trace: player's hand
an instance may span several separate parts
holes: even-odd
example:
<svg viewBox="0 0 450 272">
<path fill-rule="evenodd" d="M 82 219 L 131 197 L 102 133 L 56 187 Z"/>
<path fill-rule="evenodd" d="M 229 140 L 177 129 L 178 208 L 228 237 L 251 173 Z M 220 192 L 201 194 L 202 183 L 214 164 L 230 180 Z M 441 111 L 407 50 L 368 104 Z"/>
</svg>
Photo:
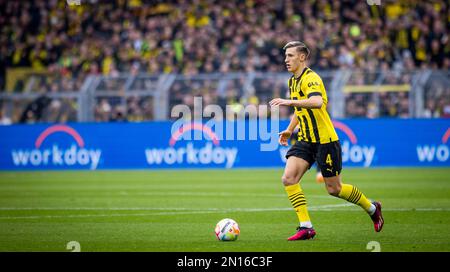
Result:
<svg viewBox="0 0 450 272">
<path fill-rule="evenodd" d="M 288 144 L 288 139 L 291 137 L 292 133 L 292 132 L 288 130 L 285 130 L 279 133 L 279 144 L 283 146 L 287 146 Z"/>
<path fill-rule="evenodd" d="M 271 100 L 269 103 L 271 107 L 280 106 L 289 106 L 291 101 L 291 100 L 284 99 L 278 98 L 274 98 L 276 99 Z"/>
</svg>

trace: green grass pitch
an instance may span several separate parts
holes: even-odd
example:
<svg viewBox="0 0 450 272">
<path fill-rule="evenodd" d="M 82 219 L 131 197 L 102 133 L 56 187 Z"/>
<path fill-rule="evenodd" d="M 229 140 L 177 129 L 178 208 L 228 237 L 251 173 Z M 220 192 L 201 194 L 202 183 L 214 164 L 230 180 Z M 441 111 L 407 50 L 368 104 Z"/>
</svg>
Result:
<svg viewBox="0 0 450 272">
<path fill-rule="evenodd" d="M 379 242 L 382 251 L 450 251 L 450 168 L 411 168 L 343 169 L 343 181 L 355 185 L 370 198 L 382 201 L 386 225 L 380 234 L 374 232 L 372 223 L 368 215 L 357 206 L 348 205 L 345 201 L 327 195 L 323 184 L 316 183 L 314 171 L 309 171 L 303 179 L 302 184 L 317 234 L 313 240 L 289 242 L 285 239 L 294 233 L 297 222 L 296 216 L 289 203 L 280 180 L 281 169 L 206 170 L 118 171 L 22 172 L 0 172 L 0 251 L 67 251 L 66 246 L 69 241 L 78 241 L 82 251 L 223 251 L 227 252 L 240 251 L 360 251 L 365 252 L 370 241 Z M 236 242 L 221 242 L 216 240 L 214 233 L 215 223 L 226 217 L 235 219 L 240 224 L 241 234 Z"/>
</svg>

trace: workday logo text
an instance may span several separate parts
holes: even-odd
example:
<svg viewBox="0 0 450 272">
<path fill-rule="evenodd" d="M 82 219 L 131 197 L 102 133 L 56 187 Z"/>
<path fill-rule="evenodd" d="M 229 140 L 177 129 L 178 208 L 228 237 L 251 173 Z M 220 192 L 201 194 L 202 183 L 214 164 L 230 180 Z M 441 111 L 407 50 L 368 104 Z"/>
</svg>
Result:
<svg viewBox="0 0 450 272">
<path fill-rule="evenodd" d="M 346 135 L 348 139 L 340 139 L 341 143 L 342 151 L 342 162 L 350 162 L 358 164 L 362 164 L 364 167 L 368 167 L 372 164 L 375 157 L 376 147 L 372 145 L 366 145 L 358 144 L 358 140 L 353 130 L 343 123 L 335 120 L 332 120 L 333 124 L 336 129 L 341 131 Z"/>
<path fill-rule="evenodd" d="M 29 167 L 33 168 L 46 167 L 63 167 L 85 166 L 92 170 L 97 169 L 102 153 L 100 149 L 86 148 L 84 140 L 78 132 L 70 126 L 64 125 L 53 125 L 44 130 L 37 138 L 34 144 L 34 148 L 27 148 L 11 149 L 11 156 L 13 165 L 17 167 Z M 62 143 L 48 139 L 52 135 L 57 133 L 63 133 L 71 136 L 72 140 L 70 143 L 70 147 L 62 147 Z M 42 143 L 47 142 L 45 146 Z"/>
<path fill-rule="evenodd" d="M 191 122 L 193 123 L 186 123 L 177 130 L 173 132 L 169 141 L 169 147 L 165 148 L 149 148 L 145 150 L 146 160 L 149 165 L 181 165 L 185 164 L 190 165 L 213 165 L 224 166 L 225 168 L 229 168 L 233 167 L 238 153 L 238 149 L 234 147 L 221 147 L 219 143 L 219 138 L 211 129 L 211 128 L 201 123 Z M 181 141 L 183 135 L 189 134 L 192 132 L 199 132 L 209 139 L 206 141 L 197 141 L 195 146 L 193 141 Z M 204 143 L 203 145 L 199 146 L 200 143 Z"/>
<path fill-rule="evenodd" d="M 447 128 L 446 132 L 442 135 L 441 144 L 422 144 L 416 146 L 417 156 L 418 160 L 423 163 L 438 162 L 445 162 L 449 161 L 450 153 L 449 147 L 447 143 L 450 136 L 450 128 Z"/>
<path fill-rule="evenodd" d="M 336 130 L 342 131 L 346 137 L 343 139 L 339 136 L 342 150 L 342 160 L 345 164 L 348 162 L 361 165 L 365 167 L 371 166 L 375 157 L 376 147 L 374 146 L 364 145 L 358 144 L 358 140 L 354 132 L 345 124 L 339 121 L 333 120 L 332 122 Z M 285 156 L 290 147 L 280 147 L 280 156 L 283 162 L 287 162 Z"/>
</svg>

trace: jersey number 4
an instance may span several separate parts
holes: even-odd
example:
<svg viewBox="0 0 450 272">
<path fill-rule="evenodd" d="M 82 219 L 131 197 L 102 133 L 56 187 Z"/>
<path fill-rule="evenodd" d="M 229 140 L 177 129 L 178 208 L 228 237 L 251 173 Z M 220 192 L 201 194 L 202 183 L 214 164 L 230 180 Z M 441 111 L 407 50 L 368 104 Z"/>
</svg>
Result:
<svg viewBox="0 0 450 272">
<path fill-rule="evenodd" d="M 331 167 L 332 165 L 332 163 L 331 154 L 327 154 L 326 161 L 326 163 L 330 165 Z"/>
</svg>

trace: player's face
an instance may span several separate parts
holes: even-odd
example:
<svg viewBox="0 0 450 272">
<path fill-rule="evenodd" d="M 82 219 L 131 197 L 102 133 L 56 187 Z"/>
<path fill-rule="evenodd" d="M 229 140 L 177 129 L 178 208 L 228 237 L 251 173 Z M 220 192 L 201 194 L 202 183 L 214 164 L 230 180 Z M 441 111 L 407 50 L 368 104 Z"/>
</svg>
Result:
<svg viewBox="0 0 450 272">
<path fill-rule="evenodd" d="M 298 52 L 295 47 L 291 47 L 293 48 L 287 48 L 285 52 L 285 61 L 286 67 L 288 71 L 294 73 L 299 67 L 302 60 L 301 59 L 301 55 L 304 55 Z"/>
</svg>

